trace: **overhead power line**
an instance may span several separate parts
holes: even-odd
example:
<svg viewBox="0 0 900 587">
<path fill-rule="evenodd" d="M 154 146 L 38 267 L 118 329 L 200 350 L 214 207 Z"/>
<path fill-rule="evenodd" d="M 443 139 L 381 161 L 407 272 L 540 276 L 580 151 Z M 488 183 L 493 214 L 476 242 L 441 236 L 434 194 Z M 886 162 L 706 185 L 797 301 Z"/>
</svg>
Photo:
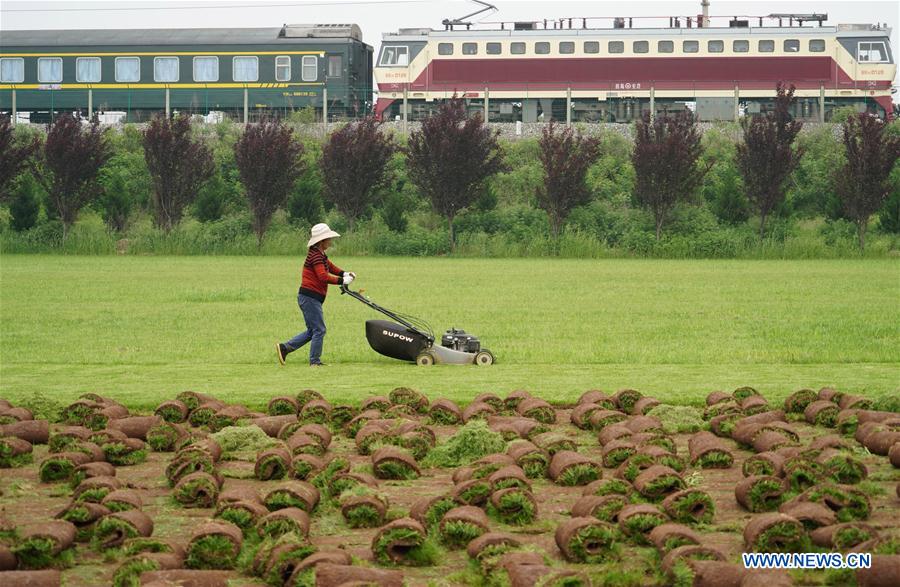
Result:
<svg viewBox="0 0 900 587">
<path fill-rule="evenodd" d="M 33 13 L 50 12 L 90 12 L 113 11 L 121 12 L 134 11 L 161 11 L 184 10 L 233 9 L 243 8 L 310 7 L 326 7 L 366 5 L 417 4 L 430 3 L 433 0 L 355 0 L 346 2 L 299 2 L 272 4 L 211 5 L 186 6 L 128 7 L 104 7 L 86 8 L 82 7 L 62 8 L 22 8 L 10 9 L 0 7 L 0 12 L 14 13 L 23 12 Z"/>
</svg>

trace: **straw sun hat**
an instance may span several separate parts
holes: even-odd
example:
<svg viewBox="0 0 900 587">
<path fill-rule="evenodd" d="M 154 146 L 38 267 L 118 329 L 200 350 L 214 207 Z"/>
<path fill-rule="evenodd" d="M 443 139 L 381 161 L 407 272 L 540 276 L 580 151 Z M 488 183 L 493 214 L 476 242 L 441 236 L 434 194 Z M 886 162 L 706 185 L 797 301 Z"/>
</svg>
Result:
<svg viewBox="0 0 900 587">
<path fill-rule="evenodd" d="M 323 240 L 340 236 L 340 234 L 330 229 L 328 225 L 324 223 L 320 223 L 313 226 L 311 230 L 311 237 L 307 246 L 310 247 L 318 243 Z"/>
</svg>

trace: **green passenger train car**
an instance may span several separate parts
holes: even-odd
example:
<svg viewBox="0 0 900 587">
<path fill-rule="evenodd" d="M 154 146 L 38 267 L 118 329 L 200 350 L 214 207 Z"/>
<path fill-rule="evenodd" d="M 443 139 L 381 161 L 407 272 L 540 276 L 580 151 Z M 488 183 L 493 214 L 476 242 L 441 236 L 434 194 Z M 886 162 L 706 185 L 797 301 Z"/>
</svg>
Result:
<svg viewBox="0 0 900 587">
<path fill-rule="evenodd" d="M 104 113 L 115 112 L 135 123 L 149 118 L 156 112 L 220 113 L 237 120 L 254 120 L 264 115 L 284 115 L 293 110 L 311 107 L 331 119 L 360 117 L 372 110 L 372 47 L 363 42 L 360 28 L 354 24 L 319 24 L 261 28 L 5 31 L 0 34 L 0 112 L 17 115 L 33 122 L 45 122 L 58 112 Z"/>
</svg>

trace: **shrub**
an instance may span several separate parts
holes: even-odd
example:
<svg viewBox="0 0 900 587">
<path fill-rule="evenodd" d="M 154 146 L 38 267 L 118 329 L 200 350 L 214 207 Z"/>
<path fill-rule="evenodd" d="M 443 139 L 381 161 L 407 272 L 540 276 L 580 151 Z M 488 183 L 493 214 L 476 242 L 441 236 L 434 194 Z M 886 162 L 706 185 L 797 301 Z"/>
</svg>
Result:
<svg viewBox="0 0 900 587">
<path fill-rule="evenodd" d="M 14 197 L 10 205 L 10 212 L 11 216 L 10 225 L 12 229 L 18 232 L 22 232 L 30 229 L 35 226 L 40 211 L 40 207 L 37 195 L 38 188 L 36 182 L 30 174 L 24 174 L 18 181 L 14 191 Z"/>
</svg>

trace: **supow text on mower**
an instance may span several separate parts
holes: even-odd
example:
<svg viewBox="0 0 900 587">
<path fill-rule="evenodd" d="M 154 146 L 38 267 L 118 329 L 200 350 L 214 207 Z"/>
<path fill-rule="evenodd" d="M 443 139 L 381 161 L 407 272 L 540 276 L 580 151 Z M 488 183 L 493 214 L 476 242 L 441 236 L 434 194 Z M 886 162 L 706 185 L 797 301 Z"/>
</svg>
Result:
<svg viewBox="0 0 900 587">
<path fill-rule="evenodd" d="M 382 333 L 387 336 L 399 339 L 406 342 L 413 342 L 413 338 L 406 336 L 393 332 L 387 330 L 383 330 Z"/>
</svg>

